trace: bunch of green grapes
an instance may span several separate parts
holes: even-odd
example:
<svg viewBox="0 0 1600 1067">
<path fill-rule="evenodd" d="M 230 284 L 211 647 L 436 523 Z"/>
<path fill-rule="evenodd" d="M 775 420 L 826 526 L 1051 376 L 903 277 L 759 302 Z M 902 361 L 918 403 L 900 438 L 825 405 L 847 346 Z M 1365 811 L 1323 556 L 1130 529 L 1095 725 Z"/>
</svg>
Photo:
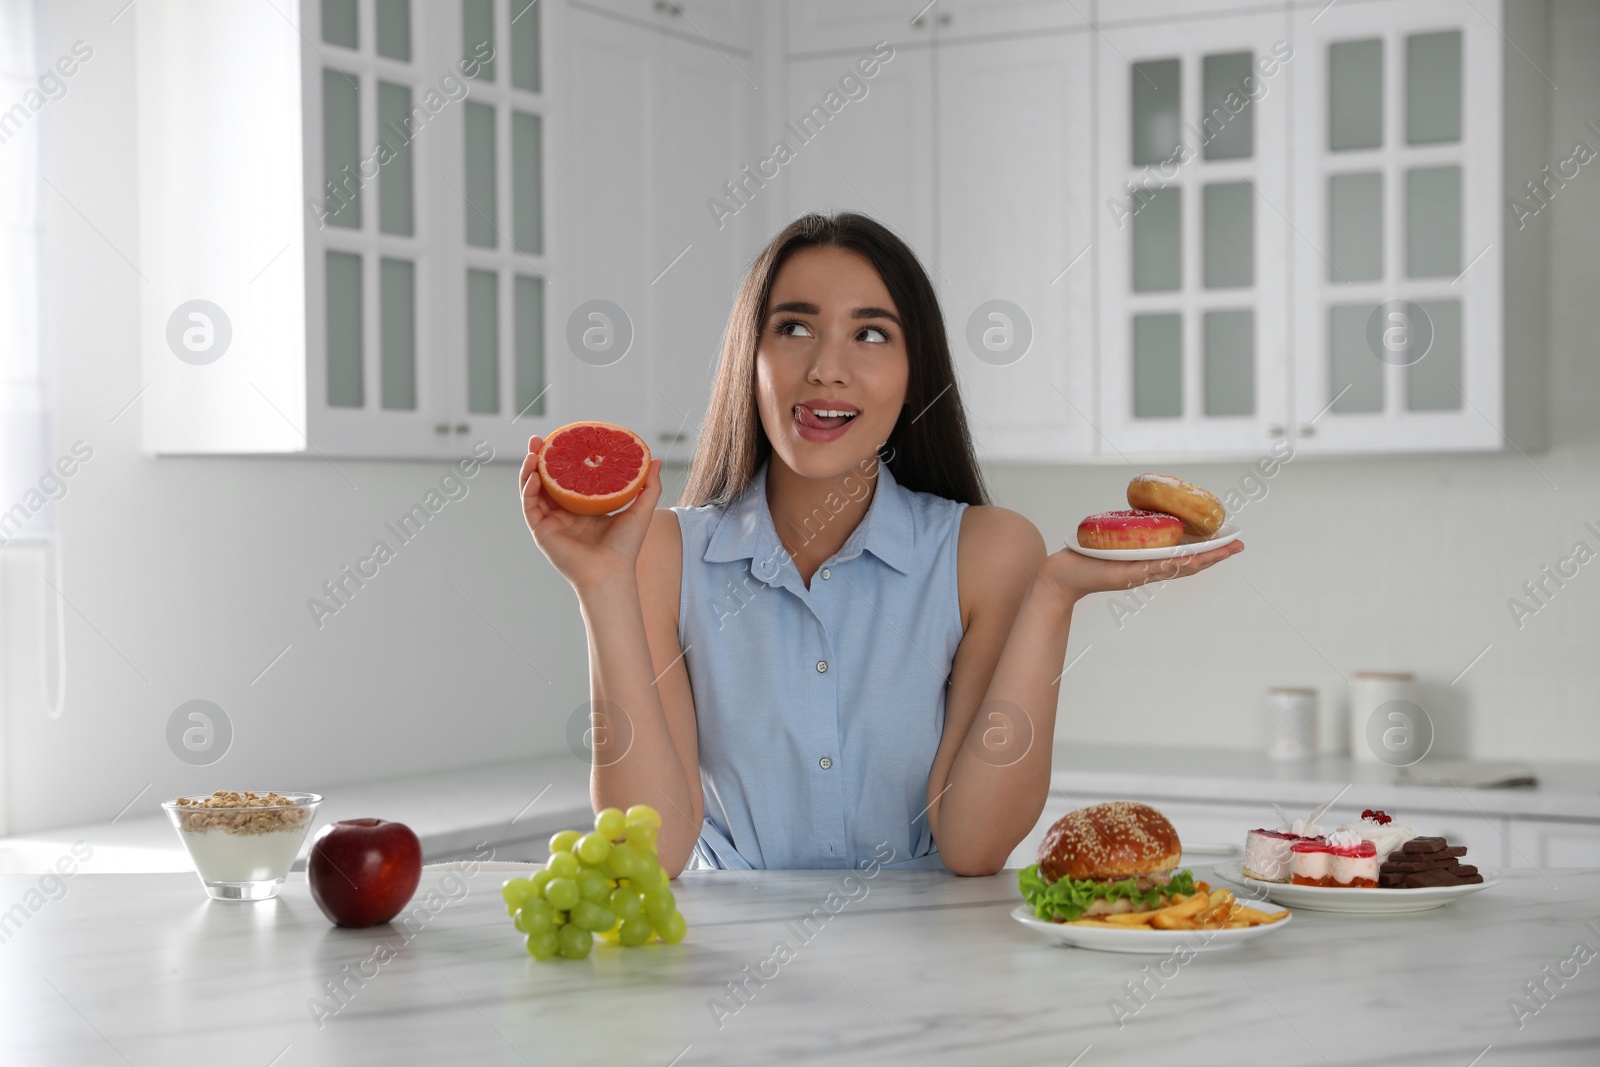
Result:
<svg viewBox="0 0 1600 1067">
<path fill-rule="evenodd" d="M 517 929 L 525 934 L 527 951 L 538 960 L 559 956 L 581 960 L 590 954 L 594 936 L 629 947 L 643 945 L 658 935 L 663 942 L 678 943 L 686 934 L 686 924 L 669 887 L 669 877 L 658 861 L 657 842 L 661 820 L 655 808 L 637 804 L 625 811 L 609 807 L 596 815 L 593 833 L 567 829 L 552 836 L 548 864 L 530 878 L 512 877 L 502 885 L 503 896 Z"/>
</svg>

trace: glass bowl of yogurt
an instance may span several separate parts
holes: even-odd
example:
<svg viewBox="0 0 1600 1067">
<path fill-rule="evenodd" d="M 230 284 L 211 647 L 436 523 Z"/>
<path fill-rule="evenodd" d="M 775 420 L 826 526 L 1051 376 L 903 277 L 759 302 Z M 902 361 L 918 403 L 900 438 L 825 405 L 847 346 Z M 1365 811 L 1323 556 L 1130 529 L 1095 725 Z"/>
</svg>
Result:
<svg viewBox="0 0 1600 1067">
<path fill-rule="evenodd" d="M 232 901 L 255 901 L 275 897 L 309 832 L 322 796 L 312 793 L 295 793 L 218 791 L 206 796 L 181 796 L 162 805 L 184 845 L 208 894 L 214 899 Z"/>
</svg>

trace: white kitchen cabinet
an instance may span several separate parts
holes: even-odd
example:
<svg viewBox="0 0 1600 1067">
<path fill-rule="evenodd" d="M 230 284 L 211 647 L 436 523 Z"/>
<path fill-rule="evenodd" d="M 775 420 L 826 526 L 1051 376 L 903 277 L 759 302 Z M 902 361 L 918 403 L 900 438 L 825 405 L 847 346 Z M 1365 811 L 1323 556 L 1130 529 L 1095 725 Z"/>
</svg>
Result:
<svg viewBox="0 0 1600 1067">
<path fill-rule="evenodd" d="M 697 431 L 732 297 L 758 229 L 754 211 L 720 220 L 711 203 L 755 160 L 752 29 L 761 15 L 731 1 L 630 13 L 635 5 L 531 4 L 521 0 L 303 0 L 296 25 L 273 11 L 208 10 L 204 19 L 180 20 L 165 9 L 142 21 L 145 136 L 144 234 L 155 272 L 146 306 L 147 448 L 157 452 L 271 452 L 320 456 L 452 457 L 483 438 L 506 460 L 520 457 L 528 436 L 580 418 L 634 426 L 669 459 Z M 231 327 L 230 350 L 212 362 L 174 356 L 167 334 L 199 340 Z M 248 63 L 154 61 L 168 50 L 211 56 L 248 52 Z M 226 320 L 207 308 L 169 328 L 172 310 L 198 296 L 223 309 Z M 248 212 L 214 200 L 235 187 L 257 193 Z M 202 159 L 186 147 L 199 130 L 211 139 Z M 489 61 L 461 69 L 480 41 Z"/>
<path fill-rule="evenodd" d="M 1100 286 L 1100 417 L 1107 451 L 1114 453 L 1245 453 L 1266 448 L 1286 423 L 1288 398 L 1287 314 L 1291 282 L 1282 264 L 1289 237 L 1288 147 L 1290 112 L 1287 17 L 1271 13 L 1141 24 L 1103 32 L 1100 47 L 1098 263 Z"/>
<path fill-rule="evenodd" d="M 565 131 L 548 103 L 562 68 L 550 64 L 548 7 L 497 0 L 423 4 L 406 0 L 303 0 L 283 11 L 271 5 L 155 6 L 139 18 L 141 243 L 149 270 L 140 343 L 150 387 L 144 400 L 146 449 L 158 453 L 224 452 L 452 458 L 484 439 L 504 458 L 516 458 L 530 433 L 550 428 L 582 389 L 547 359 L 563 237 L 547 191 L 547 145 L 560 144 Z"/>
<path fill-rule="evenodd" d="M 1511 72 L 1505 56 L 1542 41 L 1538 5 L 1475 5 L 1467 0 L 1414 0 L 1215 12 L 1137 0 L 1101 6 L 1100 152 L 1101 416 L 1107 442 L 1123 454 L 1258 454 L 1286 435 L 1310 454 L 1505 449 L 1509 436 L 1527 447 L 1542 447 L 1543 336 L 1537 299 L 1543 268 L 1538 235 L 1506 240 L 1502 188 L 1540 174 L 1543 87 L 1525 52 Z M 1211 98 L 1238 76 L 1214 83 L 1208 66 L 1246 49 L 1256 58 L 1254 102 L 1234 115 Z M 1253 263 L 1227 264 L 1244 237 L 1253 245 Z M 1253 127 L 1254 145 L 1229 145 L 1241 120 Z"/>
<path fill-rule="evenodd" d="M 1479 4 L 1464 0 L 1410 0 L 1295 12 L 1295 202 L 1294 419 L 1308 454 L 1505 448 L 1506 433 L 1523 446 L 1539 446 L 1543 420 L 1527 415 L 1544 385 L 1542 336 L 1528 334 L 1524 287 L 1539 285 L 1540 274 L 1506 269 L 1538 239 L 1507 228 L 1507 196 L 1548 161 L 1527 128 L 1542 129 L 1545 84 L 1505 34 L 1536 50 L 1543 34 L 1505 21 L 1536 19 L 1535 5 Z"/>
<path fill-rule="evenodd" d="M 941 39 L 944 28 L 1043 29 L 1064 20 L 1054 5 L 1018 3 L 952 5 L 930 34 L 934 46 L 901 45 L 867 84 L 867 95 L 844 108 L 792 163 L 780 224 L 807 210 L 860 210 L 897 231 L 919 256 L 938 292 L 961 393 L 979 455 L 986 459 L 1084 456 L 1093 449 L 1093 340 L 1073 323 L 1090 320 L 1092 299 L 1091 156 L 1080 149 L 1089 139 L 1090 46 L 1088 33 L 1012 34 L 1001 39 Z M 790 21 L 815 30 L 802 46 L 813 49 L 890 36 L 901 14 L 895 4 L 870 3 L 848 16 L 823 4 L 793 4 Z M 788 59 L 786 114 L 806 115 L 847 70 L 848 52 Z M 1006 183 L 1005 195 L 994 195 L 1000 175 Z"/>
<path fill-rule="evenodd" d="M 1544 149 L 1541 5 L 1446 0 L 1284 4 L 990 0 L 796 0 L 773 8 L 720 0 L 440 0 L 304 0 L 281 13 L 270 5 L 216 5 L 179 17 L 168 4 L 140 19 L 140 175 L 145 444 L 148 451 L 453 458 L 480 437 L 515 459 L 528 435 L 582 417 L 636 425 L 669 458 L 697 433 L 735 287 L 753 252 L 804 210 L 861 209 L 900 232 L 933 275 L 981 457 L 1032 460 L 1259 455 L 1282 436 L 1321 454 L 1543 447 L 1545 225 L 1517 226 L 1517 206 L 1557 182 Z M 493 45 L 493 70 L 462 76 L 468 39 Z M 1401 366 L 1387 340 L 1427 334 L 1427 355 Z M 894 52 L 869 79 L 855 65 L 881 41 Z M 1025 357 L 1003 358 L 1022 318 L 1033 333 Z M 341 181 L 355 187 L 351 209 L 325 210 Z M 769 163 L 780 139 L 794 158 Z M 1181 141 L 1192 157 L 1168 164 Z"/>
<path fill-rule="evenodd" d="M 633 165 L 641 174 L 640 208 L 648 213 L 648 247 L 639 280 L 649 294 L 647 351 L 652 377 L 648 398 L 652 449 L 669 459 L 688 459 L 704 416 L 735 294 L 754 255 L 770 236 L 761 227 L 762 212 L 750 205 L 774 194 L 758 173 L 772 146 L 759 141 L 754 132 L 761 97 L 755 85 L 739 67 L 750 67 L 750 55 L 671 38 L 654 42 L 648 62 L 650 82 L 648 153 L 633 152 Z"/>
<path fill-rule="evenodd" d="M 1064 30 L 1086 30 L 1090 25 L 1091 4 L 1069 0 L 941 0 L 929 9 L 924 17 L 933 21 L 940 42 L 1000 34 L 1034 35 Z"/>
<path fill-rule="evenodd" d="M 873 55 L 871 44 L 846 54 L 786 62 L 784 114 L 790 118 L 776 136 L 791 145 L 794 157 L 781 171 L 782 210 L 774 221 L 774 231 L 808 211 L 860 211 L 894 230 L 927 265 L 934 259 L 933 102 L 935 91 L 932 54 L 928 49 L 897 48 L 871 78 L 862 78 L 854 64 Z M 840 92 L 840 80 L 855 77 L 864 88 L 852 102 Z M 824 103 L 831 93 L 846 101 L 832 114 Z"/>
<path fill-rule="evenodd" d="M 1130 24 L 1170 21 L 1176 19 L 1190 19 L 1227 13 L 1249 11 L 1260 12 L 1267 6 L 1256 0 L 1096 0 L 1096 21 L 1102 28 L 1119 27 Z M 1324 5 L 1328 0 L 1320 0 Z"/>
<path fill-rule="evenodd" d="M 750 42 L 753 5 L 746 0 L 571 0 L 570 6 L 575 10 L 587 10 L 619 17 L 649 29 L 682 36 L 700 43 L 745 49 Z M 529 0 L 514 0 L 523 4 Z"/>
<path fill-rule="evenodd" d="M 931 43 L 938 8 L 924 0 L 788 0 L 783 4 L 784 20 L 783 48 L 787 55 L 843 50 L 866 50 L 881 40 L 896 46 Z"/>
<path fill-rule="evenodd" d="M 1600 867 L 1600 825 L 1552 820 L 1515 819 L 1509 821 L 1508 866 L 1559 867 Z"/>
<path fill-rule="evenodd" d="M 1093 339 L 1074 325 L 1091 320 L 1094 271 L 1090 155 L 1079 148 L 1089 140 L 1090 36 L 1084 32 L 969 43 L 941 39 L 938 46 L 937 247 L 933 268 L 963 402 L 979 454 L 987 458 L 1087 455 L 1093 450 Z M 997 178 L 1005 180 L 1006 195 L 994 195 Z"/>
<path fill-rule="evenodd" d="M 687 459 L 702 420 L 734 295 L 758 232 L 761 181 L 741 173 L 759 159 L 750 130 L 759 94 L 743 69 L 751 64 L 750 52 L 623 21 L 573 6 L 567 17 L 572 64 L 570 115 L 584 142 L 569 161 L 572 238 L 585 252 L 574 259 L 569 307 L 581 311 L 561 354 L 591 385 L 582 397 L 583 417 L 615 405 L 615 395 L 628 397 L 627 417 L 615 419 L 644 433 L 653 452 L 667 459 Z M 632 334 L 628 352 L 614 355 L 614 328 Z"/>
<path fill-rule="evenodd" d="M 1090 3 L 1067 0 L 904 0 L 786 0 L 785 49 L 790 55 L 857 47 L 883 40 L 898 45 L 993 35 L 1026 35 L 1065 29 L 1088 28 Z"/>
<path fill-rule="evenodd" d="M 576 259 L 553 335 L 560 359 L 582 385 L 574 403 L 584 418 L 597 418 L 644 430 L 652 371 L 650 280 L 652 184 L 647 151 L 651 136 L 651 115 L 657 83 L 652 65 L 661 41 L 657 33 L 575 8 L 569 10 L 565 46 L 572 60 L 569 98 L 573 128 L 582 131 L 583 146 L 567 163 L 571 209 L 568 219 L 574 241 L 586 251 Z"/>
<path fill-rule="evenodd" d="M 572 57 L 564 106 L 575 134 L 564 172 L 571 240 L 583 253 L 573 258 L 553 342 L 579 382 L 575 416 L 621 422 L 643 434 L 654 453 L 668 460 L 688 459 L 704 415 L 734 296 L 753 254 L 765 239 L 761 215 L 785 174 L 761 176 L 761 162 L 771 151 L 757 136 L 760 97 L 751 44 L 760 15 L 754 11 L 712 22 L 726 31 L 718 42 L 683 30 L 682 17 L 699 19 L 695 5 L 654 20 L 615 18 L 627 4 L 610 4 L 605 12 L 575 2 L 566 13 L 563 50 Z"/>
</svg>

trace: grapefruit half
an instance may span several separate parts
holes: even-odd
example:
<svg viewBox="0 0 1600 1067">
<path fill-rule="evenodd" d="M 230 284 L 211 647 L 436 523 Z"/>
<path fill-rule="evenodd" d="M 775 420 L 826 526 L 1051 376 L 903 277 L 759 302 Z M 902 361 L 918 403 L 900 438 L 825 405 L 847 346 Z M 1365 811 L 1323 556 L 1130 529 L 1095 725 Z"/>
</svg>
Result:
<svg viewBox="0 0 1600 1067">
<path fill-rule="evenodd" d="M 539 452 L 538 469 L 545 492 L 565 510 L 582 515 L 605 515 L 624 507 L 634 500 L 643 489 L 651 461 L 650 449 L 643 439 L 626 428 L 604 422 L 584 421 L 567 424 L 551 432 Z"/>
</svg>

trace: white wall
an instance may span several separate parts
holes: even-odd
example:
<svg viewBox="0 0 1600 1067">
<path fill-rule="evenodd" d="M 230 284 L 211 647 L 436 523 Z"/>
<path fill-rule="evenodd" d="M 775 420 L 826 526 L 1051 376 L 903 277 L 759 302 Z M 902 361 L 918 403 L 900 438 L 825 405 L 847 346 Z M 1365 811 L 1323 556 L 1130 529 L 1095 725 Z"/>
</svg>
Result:
<svg viewBox="0 0 1600 1067">
<path fill-rule="evenodd" d="M 139 452 L 138 403 L 110 421 L 142 385 L 135 335 L 140 282 L 135 183 L 133 9 L 107 2 L 56 5 L 47 57 L 84 38 L 96 52 L 51 105 L 49 292 L 60 453 L 81 438 L 95 450 L 61 504 L 68 684 L 64 714 L 48 719 L 24 679 L 7 678 L 5 787 L 13 833 L 111 817 L 136 797 L 133 815 L 178 792 L 230 788 L 318 788 L 349 780 L 564 749 L 566 720 L 587 696 L 585 639 L 573 595 L 533 546 L 514 503 L 514 464 L 494 464 L 319 631 L 304 603 L 437 481 L 443 465 L 286 459 L 152 459 Z M 1095 740 L 1254 747 L 1265 687 L 1295 682 L 1321 686 L 1325 706 L 1342 698 L 1341 671 L 1384 666 L 1418 671 L 1449 746 L 1491 757 L 1600 758 L 1600 561 L 1590 565 L 1519 632 L 1505 602 L 1584 534 L 1582 521 L 1600 522 L 1600 307 L 1600 172 L 1588 166 L 1535 221 L 1552 235 L 1550 415 L 1555 445 L 1547 454 L 1291 462 L 1239 516 L 1249 550 L 1196 579 L 1160 588 L 1147 607 L 1117 628 L 1102 597 L 1079 606 L 1068 658 L 1090 648 L 1065 677 L 1060 735 Z M 998 502 L 1027 514 L 1058 547 L 1085 513 L 1117 505 L 1129 473 L 1124 468 L 994 465 L 987 470 Z M 1600 7 L 1582 0 L 1558 0 L 1552 26 L 1551 150 L 1595 137 L 1582 123 L 1600 117 Z M 236 729 L 229 755 L 206 769 L 184 765 L 167 750 L 165 723 L 178 704 L 201 697 L 221 705 Z M 1245 464 L 1193 465 L 1178 472 L 1221 492 L 1244 476 Z M 676 501 L 682 466 L 666 471 L 666 500 Z M 1453 688 L 1448 684 L 1487 644 L 1491 648 Z M 253 682 L 286 644 L 290 651 Z"/>
</svg>

